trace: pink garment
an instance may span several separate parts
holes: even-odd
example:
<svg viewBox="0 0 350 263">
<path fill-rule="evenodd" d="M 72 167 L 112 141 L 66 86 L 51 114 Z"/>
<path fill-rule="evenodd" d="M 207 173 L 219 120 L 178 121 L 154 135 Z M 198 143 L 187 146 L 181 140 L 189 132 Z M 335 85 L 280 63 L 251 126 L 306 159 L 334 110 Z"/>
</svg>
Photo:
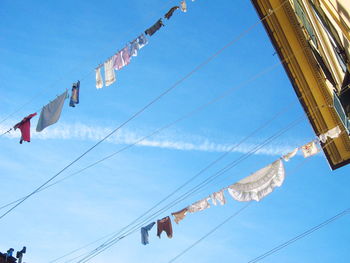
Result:
<svg viewBox="0 0 350 263">
<path fill-rule="evenodd" d="M 122 49 L 121 54 L 122 52 L 123 66 L 124 66 L 128 65 L 130 62 L 130 50 L 128 46 L 126 46 L 126 47 Z"/>
<path fill-rule="evenodd" d="M 119 70 L 124 66 L 123 60 L 122 56 L 121 51 L 119 52 L 113 56 L 113 65 L 114 69 Z"/>
</svg>

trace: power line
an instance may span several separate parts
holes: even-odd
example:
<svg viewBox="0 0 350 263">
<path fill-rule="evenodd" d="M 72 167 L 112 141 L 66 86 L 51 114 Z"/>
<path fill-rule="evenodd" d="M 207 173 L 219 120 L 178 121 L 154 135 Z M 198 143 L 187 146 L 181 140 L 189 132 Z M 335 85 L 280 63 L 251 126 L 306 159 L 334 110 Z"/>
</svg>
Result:
<svg viewBox="0 0 350 263">
<path fill-rule="evenodd" d="M 281 245 L 271 250 L 249 262 L 247 263 L 252 263 L 257 262 L 265 257 L 266 257 L 271 254 L 276 252 L 286 246 L 298 240 L 294 238 L 284 243 L 283 246 Z M 201 241 L 207 237 L 216 230 L 224 224 L 221 223 L 212 230 L 210 232 L 194 243 L 186 249 L 169 261 L 169 263 L 175 262 L 174 261 L 191 249 Z M 313 232 L 322 227 L 323 226 L 319 227 L 319 226 L 324 224 L 325 222 L 313 228 L 311 232 L 309 230 L 298 236 L 303 236 L 299 238 L 298 239 L 299 239 Z M 303 166 L 306 162 L 310 160 L 310 158 L 308 158 L 301 162 L 297 167 L 293 169 L 293 174 Z M 337 215 L 331 219 L 330 219 L 326 221 L 333 221 L 337 219 L 340 214 Z M 329 143 L 330 145 L 331 141 L 326 144 L 322 147 L 325 148 Z M 350 214 L 350 209 L 346 210 L 348 214 L 349 212 Z M 230 217 L 226 220 L 228 221 L 231 217 Z M 344 212 L 340 213 L 343 214 Z M 331 223 L 329 222 L 326 224 Z"/>
<path fill-rule="evenodd" d="M 134 220 L 133 222 L 122 229 L 115 235 L 103 244 L 98 247 L 92 251 L 89 255 L 83 258 L 83 259 L 77 262 L 84 263 L 96 256 L 116 243 L 120 241 L 121 237 L 123 238 L 127 235 L 129 235 L 140 229 L 138 228 L 157 215 L 160 215 L 161 213 L 166 211 L 180 202 L 184 200 L 190 196 L 196 191 L 200 190 L 203 186 L 213 181 L 217 177 L 235 166 L 241 161 L 247 158 L 262 147 L 260 147 L 256 147 L 251 151 L 249 153 L 245 154 L 245 158 L 236 160 L 232 162 L 218 172 L 213 175 L 200 184 L 190 190 L 180 197 L 148 217 L 128 231 L 123 233 L 124 230 L 136 221 L 136 222 L 139 220 Z M 270 137 L 265 141 L 263 145 L 265 145 L 269 142 L 281 135 L 284 131 L 285 132 L 290 129 L 294 125 L 298 123 L 295 121 L 289 125 L 281 131 Z M 120 236 L 116 236 L 120 234 Z"/>
<path fill-rule="evenodd" d="M 11 113 L 7 115 L 4 119 L 0 120 L 0 124 L 7 120 L 14 115 L 20 111 L 26 106 L 30 104 L 34 101 L 39 97 L 44 94 L 45 94 L 46 91 L 49 90 L 56 85 L 58 81 L 62 80 L 65 77 L 63 76 L 62 76 L 59 78 L 50 85 L 39 90 L 39 92 L 23 104 L 17 108 Z M 81 65 L 85 63 L 86 62 L 81 62 L 79 65 L 71 69 L 68 73 L 69 74 L 73 72 L 77 69 L 81 67 Z M 81 79 L 80 77 L 80 81 L 82 81 L 88 76 L 91 74 L 91 70 L 89 70 Z M 166 7 L 164 6 L 167 4 L 163 3 L 162 7 Z M 36 111 L 36 112 L 40 111 L 40 109 Z M 97 55 L 97 52 L 94 54 Z"/>
<path fill-rule="evenodd" d="M 78 157 L 71 162 L 61 170 L 41 185 L 23 199 L 13 206 L 3 214 L 0 216 L 0 220 L 20 205 L 26 200 L 39 191 L 45 186 L 53 180 L 68 168 L 78 161 L 87 154 L 112 135 L 129 122 L 145 111 L 149 107 L 159 100 L 174 89 L 180 84 L 215 58 L 219 55 L 226 49 L 232 45 L 239 40 L 253 29 L 274 12 L 288 1 L 284 1 L 281 5 L 272 11 L 266 16 L 260 20 L 252 26 L 245 30 L 234 39 L 227 44 L 212 55 L 206 60 L 200 64 L 170 87 L 163 92 L 148 103 L 125 121 L 101 140 L 94 145 Z"/>
<path fill-rule="evenodd" d="M 350 208 L 349 208 L 332 217 L 313 227 L 302 233 L 283 243 L 277 246 L 272 249 L 248 262 L 249 263 L 253 263 L 258 262 L 267 257 L 273 254 L 299 240 L 307 236 L 320 229 L 333 222 L 350 213 Z"/>
<path fill-rule="evenodd" d="M 37 192 L 40 192 L 57 184 L 88 169 L 93 167 L 98 164 L 130 148 L 151 137 L 167 129 L 188 118 L 201 111 L 207 107 L 223 99 L 239 89 L 243 87 L 249 83 L 255 80 L 259 77 L 269 72 L 277 66 L 281 64 L 281 62 L 278 62 L 263 70 L 251 78 L 247 81 L 236 87 L 229 89 L 225 91 L 221 94 L 208 102 L 203 104 L 172 122 L 167 124 L 160 128 L 155 130 L 151 133 L 137 140 L 133 143 L 128 145 L 113 153 L 85 167 L 48 185 Z M 22 200 L 26 197 L 25 196 L 6 204 L 0 207 L 0 210 L 5 208 Z M 284 108 L 288 108 L 292 103 L 290 103 Z"/>
<path fill-rule="evenodd" d="M 238 147 L 244 142 L 254 135 L 256 134 L 269 124 L 279 116 L 284 113 L 287 112 L 285 111 L 289 108 L 289 104 L 288 106 L 280 111 L 248 135 L 239 142 L 233 146 L 226 152 L 222 154 L 208 165 L 200 170 L 200 171 L 184 183 L 178 187 L 172 192 L 145 212 L 140 216 L 124 228 L 121 231 L 122 231 L 127 227 L 128 227 L 134 223 L 135 223 L 141 218 L 154 209 L 159 205 L 168 199 L 176 193 L 181 189 L 192 181 L 211 167 L 222 159 L 230 152 L 231 152 Z M 70 255 L 76 251 L 77 250 L 74 250 L 65 255 L 50 262 L 51 263 L 55 262 L 63 257 Z M 90 243 L 86 245 L 85 245 L 79 249 L 79 250 L 86 247 L 90 245 L 91 243 Z M 116 235 L 112 233 L 112 234 L 105 236 L 106 237 L 110 236 L 111 235 Z M 101 238 L 97 240 L 99 241 L 104 238 Z M 116 233 L 120 234 L 120 230 Z M 92 242 L 92 243 L 96 243 L 97 241 Z M 0 209 L 2 208 L 1 206 Z"/>
<path fill-rule="evenodd" d="M 218 229 L 224 225 L 242 212 L 252 204 L 252 202 L 251 202 L 247 204 L 242 208 L 227 218 L 222 222 L 211 230 L 208 233 L 184 250 L 179 254 L 169 261 L 168 263 L 171 263 L 175 261 L 180 257 L 198 244 L 213 233 Z"/>
</svg>

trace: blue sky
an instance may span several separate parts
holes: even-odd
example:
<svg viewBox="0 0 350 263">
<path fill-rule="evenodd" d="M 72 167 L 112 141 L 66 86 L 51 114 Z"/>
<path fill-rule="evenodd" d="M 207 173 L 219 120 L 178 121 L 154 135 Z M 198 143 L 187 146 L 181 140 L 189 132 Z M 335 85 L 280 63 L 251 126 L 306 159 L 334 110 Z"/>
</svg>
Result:
<svg viewBox="0 0 350 263">
<path fill-rule="evenodd" d="M 231 94 L 188 118 L 135 146 L 29 199 L 1 221 L 0 251 L 28 246 L 24 262 L 47 262 L 83 245 L 122 228 L 223 153 L 288 105 L 288 110 L 177 194 L 182 194 L 301 116 L 303 121 L 197 193 L 158 217 L 166 216 L 250 174 L 274 161 L 284 153 L 313 139 L 315 135 L 303 112 L 285 72 L 280 65 L 271 69 L 279 60 L 263 28 L 259 25 L 130 123 L 109 140 L 99 146 L 58 178 L 69 175 L 112 153 L 174 120 L 231 89 L 236 88 Z M 179 1 L 154 0 L 86 1 L 15 1 L 3 0 L 0 4 L 0 33 L 1 75 L 0 119 L 3 119 L 29 100 L 34 99 L 21 110 L 0 124 L 1 131 L 5 131 L 26 116 L 38 110 L 66 89 L 70 89 L 73 82 L 81 80 L 81 103 L 75 108 L 70 108 L 67 101 L 59 122 L 40 133 L 32 132 L 32 142 L 19 145 L 19 131 L 1 137 L 0 163 L 2 179 L 1 206 L 30 192 L 81 154 L 147 103 L 256 22 L 259 18 L 249 1 L 187 1 L 188 13 L 177 11 L 161 30 L 149 39 L 149 43 L 130 64 L 117 73 L 117 83 L 96 91 L 94 68 L 154 23 Z M 278 244 L 349 207 L 349 166 L 331 172 L 324 155 L 320 154 L 305 161 L 301 154 L 285 165 L 287 176 L 283 185 L 261 202 L 255 203 L 183 256 L 176 262 L 213 262 L 247 262 Z M 234 202 L 226 192 L 227 204 L 189 215 L 178 225 L 173 224 L 174 237 L 157 239 L 155 227 L 150 234 L 150 245 L 142 247 L 138 231 L 95 258 L 92 262 L 104 262 L 111 259 L 116 262 L 167 262 L 245 204 Z M 350 238 L 349 217 L 345 217 L 270 257 L 265 262 L 348 262 Z M 86 252 L 98 245 L 98 243 L 80 252 Z M 32 127 L 36 126 L 37 117 L 32 120 Z M 266 72 L 252 81 L 255 75 Z"/>
</svg>

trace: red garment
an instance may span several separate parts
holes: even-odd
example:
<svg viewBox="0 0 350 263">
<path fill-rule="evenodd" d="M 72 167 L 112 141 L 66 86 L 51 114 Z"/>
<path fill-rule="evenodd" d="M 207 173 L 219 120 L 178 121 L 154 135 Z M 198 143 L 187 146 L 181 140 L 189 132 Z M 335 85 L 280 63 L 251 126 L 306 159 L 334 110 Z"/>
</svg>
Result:
<svg viewBox="0 0 350 263">
<path fill-rule="evenodd" d="M 19 128 L 21 132 L 21 136 L 20 143 L 22 144 L 23 140 L 24 141 L 30 142 L 30 119 L 35 116 L 37 115 L 37 113 L 33 113 L 24 118 L 21 122 L 17 123 L 14 127 L 15 131 L 18 127 Z"/>
<path fill-rule="evenodd" d="M 169 216 L 166 217 L 160 220 L 157 220 L 157 236 L 160 238 L 161 233 L 164 231 L 165 231 L 168 237 L 168 238 L 172 238 L 173 233 L 171 221 L 169 217 Z"/>
</svg>

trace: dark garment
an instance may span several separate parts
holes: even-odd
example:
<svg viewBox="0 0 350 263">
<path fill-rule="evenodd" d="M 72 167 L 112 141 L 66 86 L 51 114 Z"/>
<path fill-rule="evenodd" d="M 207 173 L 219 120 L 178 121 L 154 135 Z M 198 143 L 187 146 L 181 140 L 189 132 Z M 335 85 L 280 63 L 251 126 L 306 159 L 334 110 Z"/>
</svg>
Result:
<svg viewBox="0 0 350 263">
<path fill-rule="evenodd" d="M 163 21 L 162 23 L 162 19 L 159 19 L 156 23 L 145 31 L 145 35 L 146 34 L 148 35 L 151 36 L 163 26 L 164 26 Z"/>
<path fill-rule="evenodd" d="M 69 106 L 74 107 L 75 107 L 76 104 L 79 104 L 79 95 L 80 85 L 80 81 L 76 82 L 78 83 L 73 83 L 72 90 L 72 92 Z"/>
<path fill-rule="evenodd" d="M 30 119 L 37 115 L 37 113 L 33 113 L 24 118 L 21 122 L 17 123 L 14 127 L 15 131 L 18 127 L 20 129 L 21 133 L 20 145 L 24 141 L 30 142 Z"/>
<path fill-rule="evenodd" d="M 175 6 L 173 7 L 166 13 L 164 17 L 167 19 L 170 19 L 173 14 L 176 10 L 180 8 L 179 6 Z"/>
<path fill-rule="evenodd" d="M 153 227 L 155 224 L 155 222 L 154 222 L 150 223 L 150 224 L 146 226 L 141 228 L 141 243 L 144 245 L 149 244 L 149 235 L 148 231 L 150 231 Z"/>
<path fill-rule="evenodd" d="M 157 220 L 157 236 L 160 238 L 162 232 L 165 231 L 168 237 L 168 238 L 172 238 L 173 233 L 171 221 L 169 216 L 167 216 L 160 220 Z"/>
</svg>

